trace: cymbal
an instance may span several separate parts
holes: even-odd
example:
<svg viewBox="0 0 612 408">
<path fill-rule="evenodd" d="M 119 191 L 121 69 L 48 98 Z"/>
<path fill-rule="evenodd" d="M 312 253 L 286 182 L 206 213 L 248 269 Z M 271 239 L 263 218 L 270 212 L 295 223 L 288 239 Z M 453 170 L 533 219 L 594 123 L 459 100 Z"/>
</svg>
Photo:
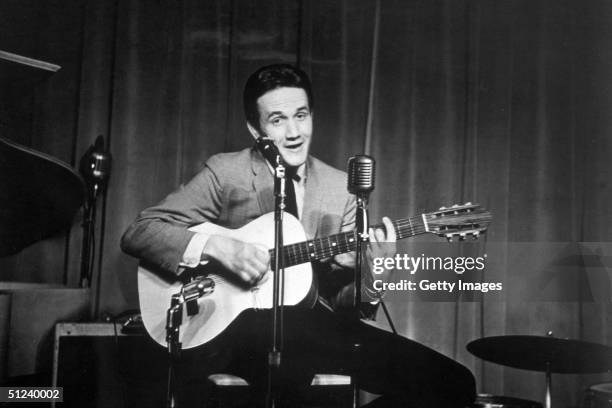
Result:
<svg viewBox="0 0 612 408">
<path fill-rule="evenodd" d="M 474 355 L 485 360 L 506 366 L 527 370 L 557 373 L 599 373 L 612 370 L 612 347 L 600 344 L 576 340 L 562 339 L 551 337 L 523 335 L 509 335 L 480 338 L 471 342 L 467 346 L 467 350 Z"/>
<path fill-rule="evenodd" d="M 70 227 L 75 215 L 85 199 L 85 184 L 81 176 L 65 163 L 51 156 L 0 137 L 0 257 L 16 254 L 27 246 L 66 230 Z"/>
</svg>

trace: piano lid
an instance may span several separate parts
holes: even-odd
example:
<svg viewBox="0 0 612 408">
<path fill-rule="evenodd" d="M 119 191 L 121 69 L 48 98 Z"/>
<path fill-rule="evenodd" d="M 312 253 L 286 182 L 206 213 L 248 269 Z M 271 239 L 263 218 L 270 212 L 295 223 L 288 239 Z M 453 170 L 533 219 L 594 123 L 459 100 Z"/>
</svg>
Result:
<svg viewBox="0 0 612 408">
<path fill-rule="evenodd" d="M 61 69 L 59 65 L 0 50 L 0 83 L 30 82 L 45 78 Z"/>
<path fill-rule="evenodd" d="M 65 163 L 50 156 L 0 137 L 0 256 L 12 255 L 32 244 L 67 229 L 71 224 L 75 214 L 85 200 L 86 188 L 82 177 Z"/>
</svg>

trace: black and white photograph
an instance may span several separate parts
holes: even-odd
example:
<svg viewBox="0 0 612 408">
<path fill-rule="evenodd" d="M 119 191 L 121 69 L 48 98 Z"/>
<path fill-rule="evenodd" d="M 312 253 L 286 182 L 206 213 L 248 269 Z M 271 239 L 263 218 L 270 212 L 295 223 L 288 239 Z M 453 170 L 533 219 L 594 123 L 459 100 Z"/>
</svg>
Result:
<svg viewBox="0 0 612 408">
<path fill-rule="evenodd" d="M 612 2 L 599 0 L 0 0 L 0 407 L 289 408 L 612 408 L 612 111 Z"/>
</svg>

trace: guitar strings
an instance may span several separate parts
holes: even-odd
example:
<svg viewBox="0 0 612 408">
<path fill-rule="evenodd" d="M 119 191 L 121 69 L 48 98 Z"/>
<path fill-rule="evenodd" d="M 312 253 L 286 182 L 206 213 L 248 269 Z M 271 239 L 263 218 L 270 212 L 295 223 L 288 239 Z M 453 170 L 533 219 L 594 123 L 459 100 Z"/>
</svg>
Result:
<svg viewBox="0 0 612 408">
<path fill-rule="evenodd" d="M 282 254 L 284 265 L 288 267 L 299 264 L 330 257 L 355 250 L 357 241 L 354 230 L 317 239 L 286 245 Z M 467 213 L 442 214 L 438 216 L 429 217 L 428 224 L 434 226 L 438 226 L 440 220 L 446 225 L 451 217 L 457 225 L 467 221 L 475 225 L 481 222 L 489 222 L 490 218 L 485 211 L 471 211 Z M 402 239 L 411 236 L 422 234 L 428 232 L 428 228 L 423 224 L 422 216 L 414 216 L 409 218 L 392 221 L 398 239 Z M 382 223 L 370 227 L 375 229 L 384 227 Z M 483 218 L 476 218 L 475 214 L 483 214 Z M 269 252 L 273 254 L 273 249 Z"/>
<path fill-rule="evenodd" d="M 291 244 L 284 247 L 283 259 L 285 266 L 291 266 L 307 262 L 313 259 L 319 259 L 329 257 L 354 250 L 356 246 L 356 242 L 354 231 L 351 231 L 322 238 L 299 243 Z M 392 222 L 397 233 L 398 239 L 400 239 L 410 236 L 421 234 L 427 231 L 422 222 L 421 217 L 414 216 L 407 219 L 402 219 Z M 372 228 L 383 228 L 382 224 L 372 225 Z M 270 250 L 271 254 L 274 251 Z"/>
</svg>

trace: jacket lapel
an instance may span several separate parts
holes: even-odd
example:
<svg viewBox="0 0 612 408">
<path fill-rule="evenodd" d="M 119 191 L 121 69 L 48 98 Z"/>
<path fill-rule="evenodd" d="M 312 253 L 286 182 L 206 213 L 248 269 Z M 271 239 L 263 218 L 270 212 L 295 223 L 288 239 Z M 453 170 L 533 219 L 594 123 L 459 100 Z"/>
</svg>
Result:
<svg viewBox="0 0 612 408">
<path fill-rule="evenodd" d="M 254 177 L 253 180 L 253 187 L 256 193 L 259 207 L 262 215 L 274 210 L 274 182 L 273 177 L 264 158 L 254 149 L 251 152 L 251 165 Z"/>
</svg>

